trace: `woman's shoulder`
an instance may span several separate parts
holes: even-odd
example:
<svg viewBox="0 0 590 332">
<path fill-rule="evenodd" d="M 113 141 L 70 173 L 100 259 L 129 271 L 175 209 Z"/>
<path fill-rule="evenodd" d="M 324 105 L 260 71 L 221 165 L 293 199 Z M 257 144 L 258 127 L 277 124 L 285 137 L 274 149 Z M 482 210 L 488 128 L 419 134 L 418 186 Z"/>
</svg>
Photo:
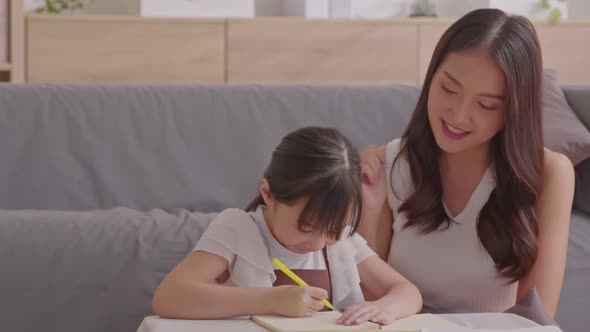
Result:
<svg viewBox="0 0 590 332">
<path fill-rule="evenodd" d="M 542 179 L 550 177 L 557 176 L 561 174 L 566 175 L 569 173 L 570 175 L 574 173 L 574 168 L 572 163 L 568 157 L 561 153 L 550 150 L 546 148 L 544 150 L 543 167 Z"/>
<path fill-rule="evenodd" d="M 563 154 L 545 148 L 544 151 L 543 164 L 541 176 L 541 196 L 550 196 L 558 199 L 562 195 L 567 194 L 571 191 L 572 193 L 574 189 L 575 177 L 574 166 L 568 157 Z"/>
<path fill-rule="evenodd" d="M 574 191 L 575 175 L 573 166 L 569 158 L 560 153 L 545 149 L 544 152 L 542 170 L 540 176 L 540 183 L 539 194 L 535 208 L 540 227 L 562 227 L 569 224 L 569 213 L 571 213 Z"/>
<path fill-rule="evenodd" d="M 391 141 L 385 145 L 386 151 L 386 162 L 385 166 L 386 172 L 386 177 L 390 207 L 395 211 L 398 205 L 406 199 L 413 193 L 414 189 L 412 181 L 410 166 L 408 162 L 404 157 L 399 155 L 402 147 L 402 139 L 397 138 Z"/>
<path fill-rule="evenodd" d="M 385 157 L 386 162 L 385 166 L 389 171 L 392 167 L 394 173 L 398 173 L 398 175 L 405 177 L 409 171 L 409 165 L 406 159 L 400 156 L 402 145 L 402 139 L 398 138 L 391 141 L 381 148 L 385 150 L 386 158 Z"/>
<path fill-rule="evenodd" d="M 402 140 L 401 138 L 397 138 L 392 140 L 385 145 L 381 147 L 382 150 L 386 157 L 386 163 L 389 165 L 393 163 L 393 162 L 399 154 L 401 147 Z"/>
</svg>

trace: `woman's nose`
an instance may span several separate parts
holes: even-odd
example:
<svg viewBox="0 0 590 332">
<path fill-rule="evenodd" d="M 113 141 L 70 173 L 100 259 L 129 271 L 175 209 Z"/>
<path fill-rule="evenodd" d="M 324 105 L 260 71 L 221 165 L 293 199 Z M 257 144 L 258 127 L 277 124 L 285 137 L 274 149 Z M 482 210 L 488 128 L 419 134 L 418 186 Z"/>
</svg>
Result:
<svg viewBox="0 0 590 332">
<path fill-rule="evenodd" d="M 456 107 L 452 109 L 451 115 L 452 115 L 451 119 L 452 119 L 454 125 L 461 126 L 459 125 L 468 123 L 471 115 L 471 106 L 467 99 L 463 99 Z"/>
</svg>

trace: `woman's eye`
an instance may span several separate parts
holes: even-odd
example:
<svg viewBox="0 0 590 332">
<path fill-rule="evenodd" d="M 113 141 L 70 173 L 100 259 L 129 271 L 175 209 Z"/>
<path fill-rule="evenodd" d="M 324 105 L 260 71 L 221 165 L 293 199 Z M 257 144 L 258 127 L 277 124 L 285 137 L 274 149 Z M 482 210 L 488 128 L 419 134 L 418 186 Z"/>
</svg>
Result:
<svg viewBox="0 0 590 332">
<path fill-rule="evenodd" d="M 490 106 L 486 106 L 486 105 L 480 102 L 479 105 L 482 108 L 486 110 L 495 110 L 495 108 Z"/>
<path fill-rule="evenodd" d="M 441 85 L 442 90 L 446 92 L 445 93 L 452 95 L 456 95 L 457 93 L 447 88 L 443 85 Z"/>
</svg>

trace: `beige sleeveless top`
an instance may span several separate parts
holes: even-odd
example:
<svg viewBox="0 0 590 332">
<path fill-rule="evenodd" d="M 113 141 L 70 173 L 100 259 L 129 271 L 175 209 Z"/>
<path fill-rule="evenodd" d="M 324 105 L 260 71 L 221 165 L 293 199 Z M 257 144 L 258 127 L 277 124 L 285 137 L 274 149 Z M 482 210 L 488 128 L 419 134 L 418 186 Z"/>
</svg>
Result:
<svg viewBox="0 0 590 332">
<path fill-rule="evenodd" d="M 408 162 L 402 159 L 397 162 L 391 176 L 390 172 L 394 158 L 398 155 L 401 140 L 397 139 L 387 144 L 387 158 L 386 171 L 388 183 L 392 183 L 396 194 L 388 184 L 388 201 L 393 213 L 394 222 L 393 227 L 394 232 L 390 248 L 388 263 L 417 286 L 421 292 L 424 300 L 424 305 L 436 311 L 456 313 L 465 312 L 499 312 L 507 309 L 515 304 L 518 285 L 498 275 L 493 261 L 482 245 L 478 237 L 476 227 L 478 215 L 495 187 L 495 182 L 491 169 L 487 170 L 480 183 L 472 195 L 463 211 L 453 218 L 455 222 L 447 229 L 423 235 L 413 228 L 403 229 L 403 225 L 407 222 L 406 216 L 397 212 L 398 208 L 413 191 Z"/>
</svg>

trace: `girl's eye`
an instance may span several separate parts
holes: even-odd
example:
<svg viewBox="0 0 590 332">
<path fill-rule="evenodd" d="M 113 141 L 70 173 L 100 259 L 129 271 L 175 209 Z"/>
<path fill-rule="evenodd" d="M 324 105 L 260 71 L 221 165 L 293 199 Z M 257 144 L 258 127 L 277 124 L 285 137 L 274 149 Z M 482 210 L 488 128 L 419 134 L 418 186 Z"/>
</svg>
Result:
<svg viewBox="0 0 590 332">
<path fill-rule="evenodd" d="M 480 102 L 479 103 L 478 102 L 479 106 L 485 110 L 495 110 L 495 108 L 493 107 L 487 106 L 484 104 Z"/>
<path fill-rule="evenodd" d="M 458 93 L 456 92 L 455 92 L 447 88 L 443 85 L 441 85 L 442 90 L 446 92 L 445 93 L 449 94 L 450 95 L 455 95 Z"/>
<path fill-rule="evenodd" d="M 306 234 L 312 233 L 312 229 L 309 227 L 305 227 L 307 226 L 300 227 L 298 224 L 296 227 L 299 232 Z"/>
</svg>

